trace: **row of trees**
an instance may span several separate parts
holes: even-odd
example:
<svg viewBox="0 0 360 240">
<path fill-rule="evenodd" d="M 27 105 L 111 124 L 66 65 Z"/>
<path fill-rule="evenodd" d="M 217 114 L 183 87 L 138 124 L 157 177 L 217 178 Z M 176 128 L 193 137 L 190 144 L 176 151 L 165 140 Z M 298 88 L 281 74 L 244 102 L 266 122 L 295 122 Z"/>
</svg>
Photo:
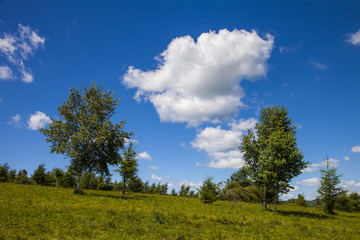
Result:
<svg viewBox="0 0 360 240">
<path fill-rule="evenodd" d="M 88 90 L 84 85 L 83 90 L 73 87 L 68 98 L 58 107 L 59 119 L 52 119 L 48 127 L 39 130 L 46 136 L 46 140 L 51 144 L 50 149 L 52 153 L 62 154 L 70 159 L 69 171 L 76 176 L 77 193 L 81 193 L 83 174 L 94 173 L 100 174 L 105 180 L 109 175 L 109 165 L 118 166 L 118 171 L 122 177 L 122 189 L 124 195 L 127 187 L 133 191 L 156 191 L 160 193 L 167 193 L 167 186 L 147 186 L 136 176 L 137 168 L 136 152 L 132 142 L 126 150 L 126 145 L 133 133 L 124 130 L 125 120 L 112 124 L 111 119 L 120 100 L 115 98 L 112 91 L 104 91 L 103 87 L 98 87 L 93 82 Z M 227 183 L 223 190 L 219 191 L 219 185 L 214 184 L 211 178 L 206 179 L 203 185 L 199 190 L 199 196 L 205 202 L 211 202 L 219 196 L 227 200 L 241 199 L 247 201 L 258 201 L 261 196 L 264 209 L 267 209 L 267 203 L 274 203 L 276 210 L 280 195 L 286 193 L 292 188 L 289 184 L 293 178 L 299 175 L 308 163 L 303 160 L 303 154 L 297 145 L 296 128 L 288 116 L 288 111 L 285 107 L 270 106 L 262 108 L 260 122 L 256 123 L 254 130 L 250 129 L 243 137 L 239 150 L 242 152 L 246 167 L 239 172 L 239 176 L 235 176 Z M 328 187 L 319 188 L 319 194 L 326 203 L 326 211 L 332 213 L 334 202 Z M 196 195 L 183 187 L 178 195 Z M 327 182 L 325 175 L 322 180 L 327 184 L 336 184 L 336 178 Z M 235 178 L 245 178 L 240 181 L 234 181 Z M 327 169 L 327 176 L 331 177 L 331 173 Z M 177 195 L 175 189 L 171 194 Z M 337 197 L 340 193 L 334 193 Z"/>
</svg>

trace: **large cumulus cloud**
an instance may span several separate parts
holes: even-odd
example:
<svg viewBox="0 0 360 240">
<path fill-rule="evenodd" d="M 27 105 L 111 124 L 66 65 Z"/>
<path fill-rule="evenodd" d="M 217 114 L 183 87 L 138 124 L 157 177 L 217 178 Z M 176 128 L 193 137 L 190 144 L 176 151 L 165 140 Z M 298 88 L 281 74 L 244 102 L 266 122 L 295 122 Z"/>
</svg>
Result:
<svg viewBox="0 0 360 240">
<path fill-rule="evenodd" d="M 162 122 L 185 122 L 192 127 L 204 122 L 214 122 L 233 117 L 244 104 L 241 99 L 246 95 L 239 83 L 244 79 L 252 80 L 267 75 L 267 64 L 273 45 L 273 37 L 268 33 L 263 39 L 254 31 L 236 30 L 230 31 L 224 29 L 217 32 L 210 32 L 201 34 L 196 41 L 190 36 L 186 36 L 173 39 L 165 51 L 156 58 L 159 62 L 157 69 L 145 71 L 130 66 L 123 77 L 123 83 L 129 88 L 137 88 L 136 101 L 147 100 L 153 102 Z"/>
</svg>

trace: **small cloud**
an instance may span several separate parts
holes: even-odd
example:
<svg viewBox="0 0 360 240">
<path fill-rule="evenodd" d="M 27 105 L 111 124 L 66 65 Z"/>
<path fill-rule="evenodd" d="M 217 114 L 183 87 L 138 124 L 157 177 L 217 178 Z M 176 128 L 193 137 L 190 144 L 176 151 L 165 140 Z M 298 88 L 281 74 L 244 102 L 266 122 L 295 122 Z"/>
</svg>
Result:
<svg viewBox="0 0 360 240">
<path fill-rule="evenodd" d="M 152 160 L 152 157 L 146 152 L 140 152 L 142 153 L 138 153 L 137 157 L 140 159 L 142 159 L 150 161 Z"/>
<path fill-rule="evenodd" d="M 360 28 L 357 32 L 349 34 L 349 38 L 346 40 L 353 45 L 358 46 L 360 46 Z"/>
<path fill-rule="evenodd" d="M 325 70 L 329 67 L 328 66 L 324 64 L 319 62 L 312 61 L 310 62 L 313 67 L 319 70 Z"/>
<path fill-rule="evenodd" d="M 31 115 L 29 120 L 28 121 L 28 128 L 32 130 L 37 130 L 41 128 L 44 128 L 47 124 L 51 123 L 51 119 L 44 113 L 40 111 L 35 112 L 37 113 Z"/>
<path fill-rule="evenodd" d="M 347 155 L 346 157 L 345 155 L 344 160 L 349 161 L 350 159 Z"/>
<path fill-rule="evenodd" d="M 279 50 L 281 54 L 288 52 L 290 52 L 292 49 L 290 47 L 284 46 L 279 46 Z"/>
<path fill-rule="evenodd" d="M 7 60 L 9 65 L 13 67 L 21 76 L 22 81 L 26 83 L 31 83 L 34 79 L 33 75 L 31 74 L 31 70 L 25 67 L 24 61 L 28 59 L 28 57 L 33 55 L 36 50 L 41 46 L 44 46 L 45 42 L 45 38 L 38 35 L 36 31 L 32 30 L 29 26 L 25 26 L 19 23 L 18 28 L 18 33 L 9 34 L 5 32 L 2 39 L 0 36 L 0 52 L 4 55 Z M 17 78 L 16 77 L 11 68 L 7 66 L 2 66 L 0 69 L 0 80 Z"/>
<path fill-rule="evenodd" d="M 201 166 L 201 163 L 199 162 L 198 161 L 195 165 L 195 167 L 197 167 Z"/>
<path fill-rule="evenodd" d="M 186 143 L 185 142 L 181 142 L 180 145 L 181 146 L 185 148 L 186 147 Z"/>
<path fill-rule="evenodd" d="M 0 80 L 10 80 L 14 78 L 12 71 L 8 66 L 0 66 Z"/>
<path fill-rule="evenodd" d="M 158 181 L 167 180 L 171 177 L 168 176 L 164 177 L 158 176 L 153 173 L 151 176 L 151 179 Z"/>
<path fill-rule="evenodd" d="M 291 85 L 288 83 L 283 83 L 282 86 L 285 87 L 289 87 Z"/>
<path fill-rule="evenodd" d="M 353 180 L 349 180 L 351 181 L 345 181 L 346 186 L 355 187 L 360 187 L 360 182 L 356 182 Z"/>
<path fill-rule="evenodd" d="M 325 160 L 319 163 L 314 163 L 309 166 L 302 171 L 303 172 L 310 172 L 319 171 L 321 167 L 322 168 L 326 168 L 327 165 L 327 161 Z M 335 168 L 339 166 L 339 162 L 341 162 L 337 159 L 329 159 L 329 167 L 331 168 Z"/>
<path fill-rule="evenodd" d="M 360 153 L 360 145 L 352 147 L 351 151 L 354 153 Z"/>
<path fill-rule="evenodd" d="M 179 186 L 183 185 L 192 187 L 197 188 L 199 188 L 201 186 L 202 182 L 194 183 L 196 182 L 190 181 L 185 180 L 183 181 L 178 184 Z"/>
<path fill-rule="evenodd" d="M 298 185 L 312 186 L 316 186 L 320 185 L 320 179 L 316 178 L 309 178 L 311 179 L 307 179 L 300 182 L 297 182 Z"/>
<path fill-rule="evenodd" d="M 8 123 L 7 121 L 7 124 L 16 126 L 20 126 L 21 124 L 21 116 L 18 114 L 14 115 L 16 116 L 11 117 L 11 119 Z"/>
<path fill-rule="evenodd" d="M 302 124 L 298 123 L 300 124 L 296 124 L 296 128 L 298 129 L 302 129 Z"/>
<path fill-rule="evenodd" d="M 150 169 L 157 170 L 160 168 L 156 166 L 150 166 Z"/>
</svg>

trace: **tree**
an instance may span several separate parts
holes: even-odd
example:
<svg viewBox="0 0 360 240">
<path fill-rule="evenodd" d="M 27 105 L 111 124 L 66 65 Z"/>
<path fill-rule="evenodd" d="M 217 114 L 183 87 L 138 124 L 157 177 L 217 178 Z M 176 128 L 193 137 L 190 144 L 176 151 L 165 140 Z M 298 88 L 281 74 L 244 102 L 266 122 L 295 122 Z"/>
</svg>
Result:
<svg viewBox="0 0 360 240">
<path fill-rule="evenodd" d="M 55 179 L 55 186 L 57 187 L 62 184 L 62 180 L 64 176 L 64 174 L 65 174 L 63 170 L 59 168 L 54 168 L 52 172 L 53 175 Z"/>
<path fill-rule="evenodd" d="M 275 207 L 276 211 L 279 194 L 288 192 L 291 187 L 289 184 L 292 178 L 298 176 L 308 163 L 303 161 L 303 155 L 297 145 L 296 138 L 296 128 L 292 121 L 288 116 L 288 110 L 284 107 L 271 106 L 262 108 L 260 122 L 255 124 L 255 132 L 248 128 L 248 133 L 242 137 L 242 145 L 238 149 L 244 153 L 244 160 L 249 169 L 252 177 L 257 185 L 262 188 L 263 194 L 263 203 L 264 209 L 267 209 L 267 204 L 268 200 L 267 195 L 270 193 L 274 195 Z"/>
<path fill-rule="evenodd" d="M 320 202 L 323 203 L 324 208 L 325 212 L 330 214 L 334 214 L 334 208 L 336 201 L 337 197 L 344 191 L 338 186 L 340 183 L 340 177 L 343 175 L 338 175 L 337 173 L 337 169 L 333 168 L 329 168 L 329 159 L 327 156 L 326 162 L 327 166 L 326 170 L 321 170 L 321 175 L 320 186 L 317 191 L 320 195 Z"/>
<path fill-rule="evenodd" d="M 174 189 L 172 189 L 171 194 L 171 196 L 177 196 L 176 190 Z"/>
<path fill-rule="evenodd" d="M 9 173 L 10 167 L 8 163 L 4 163 L 3 165 L 0 165 L 0 182 L 7 182 L 9 177 Z"/>
<path fill-rule="evenodd" d="M 125 195 L 125 191 L 126 185 L 130 179 L 135 178 L 138 170 L 137 167 L 138 165 L 136 156 L 137 154 L 135 150 L 134 144 L 131 140 L 129 144 L 129 145 L 122 155 L 122 159 L 119 163 L 119 168 L 114 171 L 119 172 L 123 179 L 123 195 Z"/>
<path fill-rule="evenodd" d="M 230 176 L 230 179 L 227 179 L 227 183 L 231 182 L 235 182 L 239 184 L 241 187 L 245 187 L 252 186 L 253 184 L 253 180 L 252 182 L 250 170 L 248 166 L 244 166 L 237 171 Z"/>
<path fill-rule="evenodd" d="M 306 207 L 307 205 L 307 203 L 305 199 L 304 195 L 299 193 L 297 198 L 295 202 L 297 205 Z"/>
<path fill-rule="evenodd" d="M 110 120 L 115 111 L 120 99 L 115 99 L 112 91 L 104 91 L 103 87 L 97 87 L 93 82 L 88 90 L 84 85 L 83 91 L 78 89 L 74 86 L 70 91 L 69 97 L 57 108 L 61 119 L 56 119 L 52 118 L 48 128 L 43 128 L 39 130 L 46 136 L 46 141 L 51 143 L 51 153 L 61 154 L 70 159 L 70 169 L 77 175 L 77 193 L 81 193 L 80 186 L 80 179 L 83 173 L 91 171 L 108 175 L 109 173 L 108 165 L 115 165 L 122 159 L 119 150 L 124 148 L 125 141 L 132 134 L 123 130 L 126 121 L 121 121 L 114 125 Z"/>
<path fill-rule="evenodd" d="M 46 173 L 46 169 L 44 164 L 40 164 L 37 169 L 36 169 L 31 177 L 32 181 L 33 181 L 37 184 L 42 185 L 48 185 Z"/>
<path fill-rule="evenodd" d="M 21 184 L 28 184 L 29 182 L 29 180 L 27 176 L 27 171 L 24 169 L 20 169 L 18 172 L 17 176 L 16 177 L 15 182 Z"/>
<path fill-rule="evenodd" d="M 186 186 L 185 184 L 182 184 L 180 189 L 178 195 L 182 197 L 188 197 L 189 192 L 190 190 L 190 186 Z"/>
<path fill-rule="evenodd" d="M 199 189 L 200 199 L 203 203 L 210 203 L 210 204 L 216 201 L 219 196 L 219 189 L 218 185 L 213 182 L 211 177 L 207 177 L 209 178 L 206 178 L 203 184 Z"/>
</svg>

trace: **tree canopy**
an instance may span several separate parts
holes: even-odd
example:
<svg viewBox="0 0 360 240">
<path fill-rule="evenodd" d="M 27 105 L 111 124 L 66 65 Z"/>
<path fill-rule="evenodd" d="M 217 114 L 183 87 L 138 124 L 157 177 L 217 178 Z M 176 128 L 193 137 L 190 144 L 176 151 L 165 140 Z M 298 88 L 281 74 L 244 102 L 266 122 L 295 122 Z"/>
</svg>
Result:
<svg viewBox="0 0 360 240">
<path fill-rule="evenodd" d="M 271 193 L 275 195 L 275 211 L 279 194 L 288 192 L 291 187 L 289 183 L 291 179 L 300 174 L 301 170 L 305 168 L 307 164 L 303 159 L 302 153 L 297 145 L 296 132 L 296 128 L 292 121 L 288 116 L 288 110 L 282 106 L 271 106 L 262 108 L 261 113 L 260 122 L 256 124 L 255 131 L 248 129 L 248 133 L 243 136 L 242 143 L 239 149 L 243 154 L 244 160 L 250 171 L 255 183 L 263 189 L 263 204 L 265 209 L 267 209 L 267 194 Z"/>
<path fill-rule="evenodd" d="M 115 98 L 111 90 L 105 91 L 102 86 L 97 86 L 93 82 L 89 89 L 84 86 L 83 91 L 74 86 L 70 91 L 69 97 L 58 107 L 58 111 L 60 118 L 52 118 L 48 128 L 43 128 L 39 130 L 46 136 L 46 141 L 51 142 L 51 153 L 62 154 L 66 157 L 70 158 L 70 168 L 77 176 L 77 190 L 80 191 L 80 178 L 83 172 L 93 171 L 103 174 L 109 174 L 108 164 L 113 165 L 117 164 L 121 159 L 120 150 L 124 148 L 125 140 L 129 138 L 131 133 L 124 131 L 124 124 L 127 122 L 123 120 L 118 123 L 114 124 L 110 120 L 113 115 L 120 100 Z"/>
</svg>

